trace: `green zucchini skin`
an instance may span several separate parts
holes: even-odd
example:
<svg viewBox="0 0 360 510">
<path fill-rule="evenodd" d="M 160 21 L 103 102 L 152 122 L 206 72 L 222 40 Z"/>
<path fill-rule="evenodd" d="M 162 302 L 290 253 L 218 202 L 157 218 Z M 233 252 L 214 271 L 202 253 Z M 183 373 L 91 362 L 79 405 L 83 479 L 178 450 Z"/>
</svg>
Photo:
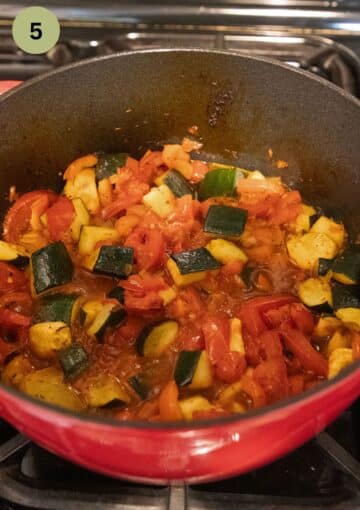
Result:
<svg viewBox="0 0 360 510">
<path fill-rule="evenodd" d="M 73 275 L 73 264 L 64 244 L 60 241 L 48 245 L 33 253 L 31 257 L 31 261 L 34 283 L 34 289 L 37 294 L 58 286 L 71 282 Z"/>
<path fill-rule="evenodd" d="M 124 304 L 125 300 L 124 290 L 122 287 L 116 286 L 107 294 L 108 299 L 109 298 L 116 299 L 120 304 Z"/>
<path fill-rule="evenodd" d="M 206 248 L 199 248 L 191 250 L 185 251 L 170 255 L 171 257 L 176 263 L 181 275 L 204 271 L 216 269 L 220 268 L 222 264 L 215 259 Z"/>
<path fill-rule="evenodd" d="M 141 399 L 142 400 L 146 400 L 147 396 L 148 398 L 149 391 L 147 387 L 144 383 L 140 375 L 138 374 L 134 376 L 133 376 L 128 379 L 129 384 L 136 393 Z"/>
<path fill-rule="evenodd" d="M 360 287 L 353 285 L 346 285 L 338 283 L 334 283 L 332 287 L 332 291 L 333 307 L 335 311 L 341 308 L 360 308 Z"/>
<path fill-rule="evenodd" d="M 59 357 L 60 363 L 62 367 L 64 374 L 67 379 L 74 379 L 82 373 L 88 368 L 89 362 L 88 356 L 83 346 L 79 343 L 74 343 L 66 349 L 60 352 Z"/>
<path fill-rule="evenodd" d="M 163 321 L 158 321 L 158 322 L 146 325 L 141 331 L 137 337 L 135 345 L 137 353 L 141 356 L 145 355 L 144 354 L 144 349 L 145 343 L 152 330 L 157 326 L 159 326 L 162 322 Z"/>
<path fill-rule="evenodd" d="M 246 223 L 248 215 L 247 211 L 240 208 L 221 205 L 214 205 L 210 206 L 204 222 L 204 232 L 215 234 L 225 237 L 232 237 L 239 236 L 243 233 Z"/>
<path fill-rule="evenodd" d="M 212 197 L 225 196 L 232 197 L 236 195 L 236 185 L 239 178 L 243 178 L 244 176 L 242 172 L 234 167 L 235 168 L 217 168 L 208 172 L 200 183 L 198 189 L 198 195 L 200 200 L 202 201 Z"/>
<path fill-rule="evenodd" d="M 318 261 L 318 275 L 321 276 L 325 276 L 332 267 L 333 263 L 334 263 L 334 259 L 319 258 Z"/>
<path fill-rule="evenodd" d="M 164 180 L 164 184 L 168 186 L 174 195 L 178 198 L 187 195 L 191 195 L 194 199 L 196 195 L 195 189 L 182 175 L 182 174 L 175 170 L 171 169 L 167 174 Z"/>
<path fill-rule="evenodd" d="M 126 319 L 127 318 L 127 314 L 125 310 L 126 309 L 121 309 L 113 311 L 112 311 L 109 316 L 100 328 L 96 333 L 95 335 L 98 341 L 101 342 L 105 339 L 104 338 L 105 334 L 108 328 L 114 328 L 121 325 Z"/>
<path fill-rule="evenodd" d="M 117 168 L 125 166 L 128 157 L 128 153 L 111 153 L 113 154 L 107 153 L 109 154 L 98 154 L 98 162 L 95 168 L 95 172 L 97 180 L 101 180 L 109 177 L 112 175 L 117 173 Z"/>
<path fill-rule="evenodd" d="M 37 310 L 34 315 L 33 321 L 34 323 L 45 322 L 63 322 L 70 325 L 71 323 L 73 307 L 79 296 L 78 294 L 56 294 L 44 298 L 40 300 Z"/>
<path fill-rule="evenodd" d="M 179 355 L 175 370 L 175 376 L 174 374 L 175 381 L 178 386 L 182 387 L 186 386 L 191 383 L 194 375 L 201 355 L 201 351 L 181 351 Z"/>
<path fill-rule="evenodd" d="M 109 246 L 102 246 L 100 250 L 99 255 L 94 265 L 93 272 L 97 274 L 101 274 L 114 277 L 121 279 L 127 278 L 131 272 L 134 261 L 134 251 L 132 247 Z"/>
<path fill-rule="evenodd" d="M 332 267 L 333 273 L 338 273 L 346 277 L 351 280 L 353 285 L 360 284 L 360 251 L 359 247 L 352 246 L 345 250 L 340 256 L 336 258 Z"/>
</svg>

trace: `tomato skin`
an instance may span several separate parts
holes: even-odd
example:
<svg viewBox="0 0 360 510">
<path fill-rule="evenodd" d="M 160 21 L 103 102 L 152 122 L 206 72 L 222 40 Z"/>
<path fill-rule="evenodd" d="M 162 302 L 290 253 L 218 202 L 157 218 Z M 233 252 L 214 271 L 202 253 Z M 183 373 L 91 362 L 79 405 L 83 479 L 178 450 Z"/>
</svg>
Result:
<svg viewBox="0 0 360 510">
<path fill-rule="evenodd" d="M 139 270 L 146 270 L 158 268 L 163 264 L 165 256 L 166 244 L 163 234 L 157 229 L 138 227 L 133 230 L 127 238 L 123 246 L 131 247 L 134 249 L 136 262 L 138 266 Z"/>
<path fill-rule="evenodd" d="M 303 367 L 319 376 L 326 377 L 328 372 L 328 364 L 326 359 L 318 352 L 314 349 L 305 335 L 300 331 L 293 328 L 291 324 L 284 323 L 280 329 L 280 333 L 286 346 L 300 361 Z"/>
<path fill-rule="evenodd" d="M 287 294 L 274 294 L 267 296 L 254 298 L 247 301 L 242 305 L 239 314 L 245 328 L 253 336 L 257 336 L 267 330 L 266 318 L 266 312 L 273 309 L 277 309 L 296 300 L 294 296 Z"/>
<path fill-rule="evenodd" d="M 286 366 L 282 358 L 278 358 L 262 362 L 256 367 L 253 374 L 254 380 L 260 384 L 266 393 L 268 402 L 273 402 L 287 396 L 288 394 L 288 384 Z"/>
<path fill-rule="evenodd" d="M 313 331 L 315 326 L 315 322 L 314 318 L 312 314 L 305 306 L 300 303 L 292 303 L 290 307 L 290 316 L 295 325 L 298 330 L 307 335 L 311 335 Z"/>
<path fill-rule="evenodd" d="M 244 356 L 237 352 L 230 351 L 225 353 L 218 361 L 215 369 L 216 377 L 220 380 L 226 383 L 232 383 L 240 379 L 244 373 L 246 369 L 246 361 Z"/>
<path fill-rule="evenodd" d="M 102 209 L 102 216 L 104 220 L 109 219 L 122 213 L 129 207 L 136 204 L 140 203 L 142 199 L 143 195 L 149 191 L 149 185 L 143 182 L 135 181 L 130 181 L 132 182 L 125 183 L 119 191 L 119 197 L 110 204 Z"/>
<path fill-rule="evenodd" d="M 262 387 L 254 378 L 249 375 L 245 374 L 241 379 L 243 391 L 251 398 L 252 402 L 252 408 L 258 408 L 262 407 L 266 405 L 267 401 L 266 393 Z"/>
<path fill-rule="evenodd" d="M 56 200 L 57 196 L 52 190 L 36 190 L 22 195 L 13 205 L 8 211 L 5 217 L 3 227 L 4 240 L 11 243 L 16 243 L 23 233 L 24 234 L 29 228 L 32 214 L 32 210 L 31 208 L 32 204 L 43 197 L 47 197 L 49 206 Z"/>
<path fill-rule="evenodd" d="M 202 300 L 198 290 L 194 287 L 189 286 L 189 287 L 179 291 L 177 297 L 167 307 L 167 312 L 170 317 L 178 319 L 182 323 L 197 320 L 201 320 L 200 317 L 206 312 L 206 308 L 205 304 Z"/>
<path fill-rule="evenodd" d="M 202 326 L 202 331 L 204 335 L 206 349 L 211 363 L 216 364 L 229 350 L 230 325 L 228 318 L 216 316 L 217 317 L 206 317 Z"/>
<path fill-rule="evenodd" d="M 174 380 L 171 380 L 163 389 L 160 394 L 158 403 L 159 407 L 159 411 L 161 420 L 166 421 L 174 421 L 183 419 L 182 413 L 178 401 L 178 396 L 179 392 L 176 384 Z"/>
<path fill-rule="evenodd" d="M 20 289 L 26 285 L 27 279 L 24 273 L 18 269 L 9 264 L 5 262 L 0 262 L 0 293 L 5 293 Z"/>
<path fill-rule="evenodd" d="M 73 205 L 71 201 L 66 197 L 59 197 L 57 201 L 48 209 L 46 214 L 47 218 L 47 223 L 50 236 L 51 240 L 56 241 L 61 240 L 66 232 L 68 231 L 74 219 L 75 215 L 75 210 Z"/>
<path fill-rule="evenodd" d="M 162 156 L 162 152 L 158 151 L 154 151 L 148 150 L 140 160 L 138 166 L 138 170 L 136 170 L 136 174 L 138 179 L 150 184 L 158 174 L 159 175 L 161 172 L 164 164 Z M 125 165 L 128 167 L 128 164 Z"/>
<path fill-rule="evenodd" d="M 12 328 L 10 327 L 26 327 L 30 326 L 32 321 L 31 317 L 26 316 L 6 308 L 2 308 L 0 311 L 0 322 L 1 326 Z"/>
<path fill-rule="evenodd" d="M 301 374 L 295 374 L 297 375 L 293 375 L 288 378 L 289 384 L 289 391 L 290 395 L 296 395 L 301 393 L 304 391 L 305 383 L 304 376 Z"/>
<path fill-rule="evenodd" d="M 132 275 L 125 281 L 120 283 L 125 292 L 125 308 L 132 310 L 138 310 L 142 311 L 162 308 L 163 302 L 158 292 L 166 288 L 167 287 L 162 277 L 147 275 Z"/>
<path fill-rule="evenodd" d="M 191 163 L 193 171 L 191 178 L 191 182 L 196 183 L 197 183 L 204 179 L 205 175 L 208 173 L 209 169 L 208 164 L 199 160 L 195 160 L 191 162 Z"/>
</svg>

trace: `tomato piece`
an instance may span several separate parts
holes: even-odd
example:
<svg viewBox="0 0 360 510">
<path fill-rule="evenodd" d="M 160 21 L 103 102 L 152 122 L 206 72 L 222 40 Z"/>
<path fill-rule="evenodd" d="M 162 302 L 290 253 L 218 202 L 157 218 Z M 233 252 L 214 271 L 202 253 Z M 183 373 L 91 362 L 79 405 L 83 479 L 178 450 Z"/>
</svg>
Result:
<svg viewBox="0 0 360 510">
<path fill-rule="evenodd" d="M 254 378 L 249 375 L 245 374 L 241 379 L 242 385 L 242 390 L 249 396 L 252 401 L 252 408 L 259 408 L 265 406 L 267 401 L 266 393 L 262 387 Z"/>
<path fill-rule="evenodd" d="M 26 316 L 21 314 L 17 312 L 3 307 L 0 311 L 0 322 L 1 326 L 12 328 L 10 327 L 17 327 L 19 326 L 26 327 L 31 325 L 31 317 Z"/>
<path fill-rule="evenodd" d="M 205 305 L 201 298 L 200 294 L 196 288 L 192 287 L 189 287 L 179 291 L 178 296 L 168 306 L 167 310 L 170 317 L 176 318 L 185 321 L 194 320 L 199 318 L 206 310 Z"/>
<path fill-rule="evenodd" d="M 137 175 L 139 179 L 150 184 L 164 169 L 164 162 L 162 156 L 162 152 L 158 151 L 154 151 L 148 150 L 140 160 Z"/>
<path fill-rule="evenodd" d="M 296 395 L 302 393 L 304 390 L 305 384 L 305 380 L 303 375 L 301 374 L 295 374 L 297 375 L 293 375 L 288 378 L 289 386 L 289 391 L 290 395 Z"/>
<path fill-rule="evenodd" d="M 66 197 L 59 197 L 59 199 L 48 209 L 46 214 L 47 218 L 47 223 L 50 236 L 51 240 L 57 241 L 62 239 L 64 235 L 69 229 L 74 219 L 75 215 L 75 210 L 73 205 L 71 201 Z"/>
<path fill-rule="evenodd" d="M 328 365 L 327 361 L 311 344 L 305 335 L 300 331 L 291 327 L 291 325 L 284 323 L 280 330 L 281 335 L 286 346 L 300 361 L 303 367 L 319 376 L 326 377 L 328 372 Z"/>
<path fill-rule="evenodd" d="M 176 384 L 174 380 L 171 380 L 163 389 L 160 394 L 158 403 L 159 407 L 159 411 L 161 420 L 166 421 L 175 421 L 180 420 L 183 418 L 180 406 L 179 407 L 178 399 L 179 391 Z"/>
<path fill-rule="evenodd" d="M 264 332 L 267 328 L 266 318 L 265 314 L 270 310 L 279 308 L 289 303 L 296 301 L 294 296 L 287 294 L 275 294 L 267 296 L 253 298 L 243 303 L 240 310 L 239 315 L 243 322 L 243 325 L 252 336 L 257 336 Z"/>
<path fill-rule="evenodd" d="M 138 227 L 133 230 L 127 238 L 124 244 L 125 246 L 133 248 L 135 253 L 135 260 L 138 266 L 139 270 L 155 269 L 159 267 L 163 264 L 165 256 L 166 244 L 163 234 L 157 229 L 153 229 Z"/>
<path fill-rule="evenodd" d="M 265 331 L 259 338 L 259 342 L 261 346 L 261 349 L 265 360 L 278 359 L 283 357 L 283 350 L 280 338 L 280 335 L 278 331 Z"/>
<path fill-rule="evenodd" d="M 255 381 L 259 383 L 266 393 L 268 402 L 273 402 L 285 397 L 288 395 L 288 384 L 286 366 L 282 358 L 278 358 L 262 362 L 254 370 L 253 376 Z"/>
<path fill-rule="evenodd" d="M 274 212 L 269 219 L 272 223 L 280 225 L 286 223 L 294 221 L 301 212 L 301 203 L 302 201 L 300 193 L 297 191 L 291 191 L 282 195 L 280 199 L 276 204 Z"/>
<path fill-rule="evenodd" d="M 239 316 L 242 321 L 244 327 L 251 335 L 255 337 L 259 335 L 266 330 L 266 325 L 262 318 L 258 309 L 249 302 L 247 302 L 242 305 Z"/>
<path fill-rule="evenodd" d="M 162 277 L 143 274 L 142 276 L 138 275 L 133 275 L 128 278 L 128 280 L 120 283 L 125 292 L 125 308 L 132 310 L 147 310 L 158 309 L 162 307 L 163 301 L 159 294 L 159 290 L 164 290 L 167 286 Z"/>
<path fill-rule="evenodd" d="M 141 202 L 143 195 L 149 191 L 149 185 L 145 183 L 137 181 L 132 180 L 124 184 L 119 191 L 119 198 L 115 199 L 112 203 L 102 209 L 102 217 L 106 220 L 118 215 L 123 212 L 129 207 L 136 204 Z"/>
<path fill-rule="evenodd" d="M 210 362 L 215 365 L 229 350 L 230 326 L 228 318 L 215 316 L 217 317 L 206 317 L 202 325 L 202 329 L 205 339 L 206 350 L 209 356 Z"/>
<path fill-rule="evenodd" d="M 204 336 L 201 330 L 201 327 L 194 326 L 193 328 L 186 326 L 180 328 L 178 335 L 177 340 L 181 346 L 181 350 L 190 351 L 197 351 L 205 349 L 205 343 Z"/>
<path fill-rule="evenodd" d="M 0 293 L 6 293 L 17 290 L 21 288 L 26 285 L 27 281 L 25 274 L 20 270 L 5 262 L 0 262 Z"/>
<path fill-rule="evenodd" d="M 290 316 L 294 323 L 296 328 L 298 329 L 306 335 L 310 335 L 313 331 L 315 326 L 315 322 L 314 318 L 312 314 L 303 304 L 299 303 L 292 303 L 290 307 Z"/>
<path fill-rule="evenodd" d="M 22 195 L 7 212 L 4 221 L 4 240 L 11 243 L 16 243 L 23 233 L 24 234 L 29 229 L 32 215 L 32 205 L 38 200 L 44 197 L 48 199 L 48 205 L 50 205 L 56 200 L 57 196 L 53 191 L 47 190 L 37 190 Z"/>
<path fill-rule="evenodd" d="M 16 346 L 14 344 L 6 342 L 2 339 L 0 337 L 0 363 L 3 363 L 7 356 L 16 350 Z"/>
<path fill-rule="evenodd" d="M 239 207 L 247 210 L 250 217 L 253 217 L 266 219 L 272 216 L 275 210 L 276 206 L 280 199 L 280 194 L 269 194 L 266 192 L 259 193 L 246 193 L 241 195 L 239 203 Z"/>
<path fill-rule="evenodd" d="M 237 352 L 231 351 L 227 352 L 217 361 L 215 371 L 216 377 L 220 380 L 226 383 L 232 383 L 240 379 L 244 373 L 246 369 L 246 361 L 244 356 Z"/>
<path fill-rule="evenodd" d="M 204 179 L 205 175 L 208 173 L 209 169 L 208 164 L 199 160 L 195 160 L 191 162 L 193 173 L 192 171 L 191 182 L 196 183 L 197 183 Z"/>
<path fill-rule="evenodd" d="M 290 305 L 285 305 L 279 308 L 269 310 L 263 313 L 263 318 L 266 324 L 270 329 L 277 328 L 285 321 L 289 319 L 290 315 Z"/>
</svg>

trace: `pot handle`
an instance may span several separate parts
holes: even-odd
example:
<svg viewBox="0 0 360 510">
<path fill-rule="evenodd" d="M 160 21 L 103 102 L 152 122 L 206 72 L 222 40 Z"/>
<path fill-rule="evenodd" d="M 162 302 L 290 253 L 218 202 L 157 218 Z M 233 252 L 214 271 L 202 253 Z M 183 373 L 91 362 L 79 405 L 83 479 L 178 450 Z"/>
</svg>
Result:
<svg viewBox="0 0 360 510">
<path fill-rule="evenodd" d="M 7 80 L 0 80 L 0 94 L 1 94 L 22 83 L 21 81 Z"/>
</svg>

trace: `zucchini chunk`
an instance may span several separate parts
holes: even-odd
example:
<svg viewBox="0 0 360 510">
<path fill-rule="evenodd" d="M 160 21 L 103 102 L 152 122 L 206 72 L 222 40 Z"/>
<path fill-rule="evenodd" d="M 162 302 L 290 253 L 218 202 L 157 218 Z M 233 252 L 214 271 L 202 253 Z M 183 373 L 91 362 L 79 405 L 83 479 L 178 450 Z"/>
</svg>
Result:
<svg viewBox="0 0 360 510">
<path fill-rule="evenodd" d="M 120 304 L 124 304 L 125 300 L 124 295 L 124 290 L 122 287 L 116 286 L 107 294 L 107 298 L 116 299 Z"/>
<path fill-rule="evenodd" d="M 70 282 L 72 280 L 73 272 L 73 263 L 63 243 L 60 241 L 48 245 L 34 252 L 31 256 L 31 264 L 33 283 L 36 294 L 39 294 L 52 288 L 63 285 Z"/>
<path fill-rule="evenodd" d="M 235 237 L 239 236 L 243 233 L 247 219 L 248 214 L 246 210 L 240 208 L 221 205 L 213 205 L 209 207 L 204 223 L 204 231 L 207 233 L 217 234 L 226 237 Z"/>
<path fill-rule="evenodd" d="M 96 177 L 98 181 L 108 178 L 112 175 L 117 173 L 117 169 L 125 166 L 128 157 L 128 153 L 108 153 L 104 154 L 98 154 L 98 161 L 96 165 L 95 170 Z"/>
<path fill-rule="evenodd" d="M 213 410 L 217 408 L 211 404 L 207 399 L 201 396 L 194 396 L 189 398 L 185 399 L 179 401 L 179 405 L 182 413 L 185 420 L 190 421 L 193 419 L 193 414 L 198 411 L 203 411 L 205 412 Z"/>
<path fill-rule="evenodd" d="M 74 379 L 87 369 L 89 362 L 87 353 L 81 344 L 76 342 L 72 344 L 67 348 L 59 352 L 59 359 L 66 379 Z"/>
<path fill-rule="evenodd" d="M 45 297 L 39 301 L 37 309 L 34 315 L 33 323 L 46 322 L 63 322 L 69 325 L 74 324 L 79 307 L 79 301 L 78 303 L 79 295 L 77 294 L 56 294 Z"/>
<path fill-rule="evenodd" d="M 176 321 L 168 320 L 158 324 L 145 326 L 139 335 L 136 341 L 136 348 L 138 353 L 143 356 L 152 358 L 161 356 L 176 339 L 178 332 L 178 325 Z"/>
<path fill-rule="evenodd" d="M 99 274 L 110 276 L 121 279 L 126 278 L 131 274 L 134 262 L 134 249 L 130 247 L 112 246 L 101 246 L 98 256 L 93 267 L 93 272 Z"/>
<path fill-rule="evenodd" d="M 299 284 L 298 292 L 301 300 L 305 305 L 317 312 L 324 313 L 332 310 L 332 293 L 330 285 L 328 281 L 324 278 L 310 278 L 305 280 Z"/>
<path fill-rule="evenodd" d="M 195 273 L 203 271 L 212 270 L 220 268 L 222 264 L 218 262 L 206 248 L 198 248 L 194 249 L 176 253 L 171 255 L 171 257 L 175 262 L 178 268 L 181 275 L 186 275 L 191 273 Z"/>
<path fill-rule="evenodd" d="M 24 249 L 20 247 L 13 244 L 8 243 L 4 241 L 0 241 L 0 261 L 4 261 L 9 263 L 17 267 L 22 268 L 26 267 L 29 263 L 29 256 Z"/>
<path fill-rule="evenodd" d="M 242 324 L 241 320 L 237 318 L 232 318 L 234 319 L 230 319 L 230 351 L 237 352 L 245 356 L 245 346 L 242 334 Z"/>
<path fill-rule="evenodd" d="M 92 214 L 97 214 L 100 209 L 100 204 L 96 182 L 95 170 L 91 168 L 87 168 L 80 171 L 73 180 L 68 180 L 64 188 L 65 195 L 70 199 L 80 198 L 86 207 L 87 210 Z"/>
<path fill-rule="evenodd" d="M 19 354 L 10 360 L 5 366 L 1 374 L 1 381 L 5 384 L 15 387 L 19 387 L 23 378 L 28 374 L 32 372 L 33 370 L 32 366 L 28 358 L 21 354 Z"/>
<path fill-rule="evenodd" d="M 334 350 L 341 348 L 351 348 L 351 339 L 347 333 L 343 333 L 340 331 L 335 331 L 335 332 L 329 341 L 326 350 L 328 358 Z"/>
<path fill-rule="evenodd" d="M 337 309 L 335 313 L 337 318 L 341 320 L 344 325 L 356 331 L 360 331 L 360 309 L 358 308 L 346 307 L 348 308 L 341 308 Z"/>
<path fill-rule="evenodd" d="M 330 219 L 325 216 L 321 216 L 312 226 L 310 231 L 314 233 L 318 233 L 325 234 L 336 243 L 339 249 L 343 246 L 345 238 L 345 230 L 343 225 L 337 223 Z"/>
<path fill-rule="evenodd" d="M 320 317 L 315 327 L 314 332 L 314 337 L 327 337 L 333 335 L 337 329 L 341 326 L 340 320 L 333 316 L 323 316 L 325 317 Z"/>
<path fill-rule="evenodd" d="M 174 282 L 178 287 L 183 286 L 189 285 L 196 282 L 204 279 L 207 275 L 207 271 L 200 271 L 193 273 L 185 274 L 187 275 L 182 275 L 177 265 L 174 260 L 170 258 L 167 262 L 166 266 Z"/>
<path fill-rule="evenodd" d="M 311 231 L 300 237 L 292 237 L 287 240 L 287 248 L 289 256 L 293 263 L 299 267 L 306 270 L 312 270 L 315 268 L 319 258 L 326 258 L 331 259 L 335 257 L 338 251 L 338 248 L 335 242 L 325 234 L 312 232 Z"/>
<path fill-rule="evenodd" d="M 95 336 L 100 342 L 103 341 L 107 328 L 113 328 L 118 326 L 124 322 L 127 316 L 126 310 L 122 309 L 114 309 L 115 306 L 112 304 L 105 304 L 101 306 L 100 311 L 96 314 L 95 318 L 88 328 L 87 333 L 91 336 Z"/>
<path fill-rule="evenodd" d="M 206 248 L 216 260 L 222 264 L 225 264 L 233 262 L 239 262 L 246 263 L 248 259 L 247 255 L 241 250 L 238 246 L 231 242 L 223 239 L 212 239 L 206 246 Z"/>
<path fill-rule="evenodd" d="M 248 265 L 246 265 L 241 272 L 240 276 L 247 290 L 251 288 L 252 288 L 253 284 L 255 269 L 255 268 Z"/>
<path fill-rule="evenodd" d="M 115 242 L 119 240 L 119 234 L 116 229 L 108 227 L 103 227 L 88 225 L 82 227 L 79 240 L 78 251 L 80 255 L 91 255 L 94 251 L 99 243 L 104 242 Z"/>
<path fill-rule="evenodd" d="M 104 303 L 100 300 L 91 300 L 86 302 L 81 306 L 79 315 L 80 319 L 80 325 L 86 328 L 90 326 L 93 322 L 98 314 L 102 311 L 104 307 L 111 311 L 114 306 L 113 304 L 108 304 L 104 305 Z"/>
<path fill-rule="evenodd" d="M 111 408 L 120 406 L 130 402 L 130 398 L 128 394 L 122 386 L 116 377 L 110 374 L 103 373 L 91 381 L 84 395 L 88 405 L 94 408 L 105 408 L 103 407 Z"/>
<path fill-rule="evenodd" d="M 43 322 L 31 326 L 29 332 L 29 346 L 32 352 L 40 359 L 51 359 L 55 357 L 58 352 L 70 346 L 72 342 L 71 331 L 67 324 L 63 322 Z"/>
<path fill-rule="evenodd" d="M 82 227 L 89 224 L 90 220 L 90 216 L 83 202 L 80 198 L 76 198 L 71 201 L 75 211 L 75 217 L 70 227 L 70 232 L 73 240 L 76 242 L 79 240 Z"/>
<path fill-rule="evenodd" d="M 173 194 L 167 185 L 163 184 L 158 187 L 151 188 L 149 192 L 143 196 L 142 200 L 144 204 L 155 212 L 158 216 L 162 218 L 166 218 L 173 213 L 175 208 L 174 203 L 175 199 Z"/>
<path fill-rule="evenodd" d="M 162 184 L 167 185 L 175 197 L 181 197 L 187 195 L 191 195 L 194 199 L 196 195 L 194 187 L 185 179 L 181 173 L 175 170 L 169 170 L 164 177 Z"/>
<path fill-rule="evenodd" d="M 318 265 L 317 274 L 320 276 L 324 276 L 331 270 L 334 260 L 332 259 L 323 258 L 319 258 L 318 261 Z"/>
<path fill-rule="evenodd" d="M 184 351 L 180 352 L 175 370 L 175 380 L 178 386 L 193 389 L 204 389 L 210 387 L 213 381 L 211 366 L 207 353 L 204 349 L 203 351 Z"/>
<path fill-rule="evenodd" d="M 334 310 L 345 308 L 360 308 L 360 288 L 356 286 L 352 286 L 344 285 L 337 283 L 332 286 L 332 297 Z"/>
<path fill-rule="evenodd" d="M 139 397 L 141 400 L 145 400 L 148 396 L 149 392 L 149 390 L 143 381 L 140 375 L 138 374 L 129 378 L 128 379 L 128 383 L 135 392 Z"/>
<path fill-rule="evenodd" d="M 54 405 L 73 410 L 79 411 L 84 410 L 86 406 L 78 394 L 67 385 L 64 381 L 62 370 L 52 367 L 41 369 L 42 370 L 37 370 L 24 376 L 20 384 L 20 390 L 33 397 Z"/>
<path fill-rule="evenodd" d="M 311 219 L 315 214 L 316 216 L 316 211 L 313 207 L 306 205 L 302 204 L 302 211 L 297 217 L 294 223 L 294 232 L 298 233 L 299 234 L 310 231 L 311 226 Z"/>
<path fill-rule="evenodd" d="M 350 365 L 353 361 L 352 348 L 338 348 L 333 351 L 330 355 L 329 360 L 328 377 L 329 379 L 333 378 L 339 374 L 343 369 Z"/>
<path fill-rule="evenodd" d="M 234 167 L 227 167 L 223 166 L 209 171 L 199 185 L 198 191 L 199 199 L 202 201 L 212 197 L 226 196 L 231 197 L 236 196 L 237 191 L 236 190 L 237 184 L 240 179 L 244 178 L 244 174 L 241 170 Z"/>
<path fill-rule="evenodd" d="M 360 284 L 360 252 L 359 248 L 354 247 L 350 247 L 343 252 L 335 261 L 332 268 L 332 277 L 337 281 L 344 284 L 351 285 Z"/>
</svg>

